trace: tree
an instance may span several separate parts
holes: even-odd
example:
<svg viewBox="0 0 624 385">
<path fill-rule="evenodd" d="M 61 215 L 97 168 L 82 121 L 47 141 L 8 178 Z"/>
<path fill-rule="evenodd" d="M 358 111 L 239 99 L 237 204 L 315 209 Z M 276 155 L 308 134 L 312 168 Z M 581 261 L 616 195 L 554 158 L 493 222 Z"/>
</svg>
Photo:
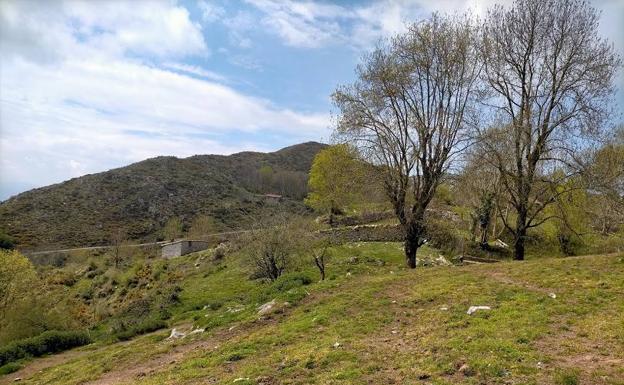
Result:
<svg viewBox="0 0 624 385">
<path fill-rule="evenodd" d="M 329 224 L 333 226 L 333 216 L 342 213 L 343 209 L 357 201 L 360 196 L 361 187 L 365 182 L 362 162 L 358 158 L 357 149 L 347 144 L 337 144 L 320 151 L 316 156 L 313 162 L 308 183 L 310 191 L 305 201 L 307 205 L 317 210 L 329 212 L 330 217 Z"/>
<path fill-rule="evenodd" d="M 188 236 L 195 239 L 204 239 L 208 235 L 215 233 L 217 230 L 215 222 L 212 218 L 206 215 L 198 215 L 193 221 L 190 228 L 188 232 Z"/>
<path fill-rule="evenodd" d="M 272 281 L 277 280 L 293 263 L 293 258 L 300 250 L 300 241 L 303 237 L 295 221 L 290 221 L 286 218 L 280 216 L 274 223 L 268 224 L 258 230 L 251 231 L 246 239 L 247 243 L 246 247 L 251 261 L 255 269 L 254 276 L 260 278 L 267 278 Z"/>
<path fill-rule="evenodd" d="M 20 299 L 28 295 L 29 291 L 38 282 L 36 273 L 32 264 L 27 258 L 16 251 L 4 250 L 0 250 L 0 324 L 4 324 L 6 314 L 9 308 L 21 300 Z"/>
<path fill-rule="evenodd" d="M 274 173 L 272 167 L 268 166 L 269 165 L 264 165 L 258 170 L 260 185 L 260 190 L 266 193 L 271 192 L 273 181 L 273 175 Z"/>
<path fill-rule="evenodd" d="M 598 36 L 598 13 L 583 0 L 516 0 L 510 8 L 497 6 L 489 10 L 482 33 L 482 52 L 485 78 L 489 84 L 494 96 L 487 104 L 493 106 L 493 116 L 504 123 L 497 129 L 491 130 L 482 137 L 488 147 L 491 162 L 498 168 L 503 186 L 516 213 L 514 225 L 503 218 L 504 225 L 514 235 L 514 260 L 524 259 L 527 230 L 545 222 L 550 217 L 542 215 L 545 208 L 556 201 L 562 191 L 555 188 L 579 172 L 574 166 L 576 147 L 583 143 L 578 139 L 599 128 L 605 117 L 609 99 L 613 91 L 613 79 L 621 61 L 611 44 Z M 554 170 L 567 170 L 559 179 L 552 179 Z"/>
<path fill-rule="evenodd" d="M 357 67 L 357 79 L 353 84 L 341 87 L 334 93 L 333 99 L 339 110 L 337 134 L 356 145 L 366 159 L 379 168 L 383 176 L 385 190 L 403 230 L 407 265 L 413 269 L 416 265 L 416 252 L 425 240 L 425 216 L 426 210 L 452 161 L 463 149 L 470 139 L 472 111 L 475 105 L 480 64 L 476 44 L 476 30 L 467 16 L 454 18 L 434 15 L 429 19 L 410 26 L 407 33 L 398 36 L 366 57 L 363 64 Z"/>
<path fill-rule="evenodd" d="M 164 238 L 167 240 L 173 241 L 181 236 L 183 227 L 180 219 L 176 217 L 172 217 L 174 218 L 169 219 L 164 228 L 163 231 Z"/>
<path fill-rule="evenodd" d="M 126 233 L 122 229 L 118 229 L 113 233 L 112 240 L 112 258 L 115 268 L 119 268 L 120 265 L 127 256 L 128 251 L 128 247 L 126 239 Z"/>
</svg>

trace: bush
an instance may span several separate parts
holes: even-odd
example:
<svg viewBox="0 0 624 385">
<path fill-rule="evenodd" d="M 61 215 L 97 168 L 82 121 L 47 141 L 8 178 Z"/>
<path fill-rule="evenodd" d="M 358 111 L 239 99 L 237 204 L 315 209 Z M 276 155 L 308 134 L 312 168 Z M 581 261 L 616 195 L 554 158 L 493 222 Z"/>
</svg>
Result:
<svg viewBox="0 0 624 385">
<path fill-rule="evenodd" d="M 6 234 L 2 232 L 0 232 L 0 249 L 13 249 L 14 247 L 14 242 L 12 238 Z"/>
<path fill-rule="evenodd" d="M 36 357 L 51 353 L 55 353 L 91 343 L 91 339 L 88 333 L 81 331 L 47 331 L 37 336 L 12 342 L 0 349 L 0 365 L 4 365 L 11 362 L 27 357 Z"/>
<path fill-rule="evenodd" d="M 0 367 L 0 375 L 4 375 L 12 373 L 17 371 L 21 369 L 22 365 L 19 364 L 14 362 L 12 362 Z"/>
<path fill-rule="evenodd" d="M 273 285 L 273 289 L 278 292 L 284 292 L 294 288 L 303 286 L 311 284 L 314 280 L 307 274 L 299 272 L 295 273 L 291 273 L 285 274 L 281 276 L 275 281 Z"/>
<path fill-rule="evenodd" d="M 122 341 L 130 339 L 135 336 L 148 333 L 154 331 L 164 328 L 167 326 L 165 322 L 159 319 L 151 318 L 146 319 L 138 323 L 130 325 L 125 324 L 123 321 L 119 321 L 117 325 L 114 328 L 114 337 Z"/>
</svg>

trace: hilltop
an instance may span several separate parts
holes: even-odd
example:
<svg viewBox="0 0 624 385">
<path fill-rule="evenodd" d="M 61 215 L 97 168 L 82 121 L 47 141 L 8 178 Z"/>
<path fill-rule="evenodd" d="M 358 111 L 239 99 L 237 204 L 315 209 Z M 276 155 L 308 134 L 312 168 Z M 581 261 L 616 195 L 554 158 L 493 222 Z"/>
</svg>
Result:
<svg viewBox="0 0 624 385">
<path fill-rule="evenodd" d="M 307 177 L 313 158 L 326 145 L 314 142 L 307 142 L 282 149 L 273 153 L 243 152 L 228 156 L 214 155 L 197 155 L 182 159 L 169 156 L 149 159 L 123 167 L 95 174 L 86 175 L 57 184 L 24 192 L 0 203 L 0 229 L 12 236 L 20 248 L 38 248 L 108 244 L 113 233 L 121 229 L 128 239 L 149 241 L 158 239 L 167 220 L 179 216 L 186 227 L 199 213 L 213 217 L 218 230 L 227 230 L 244 228 L 260 218 L 278 212 L 302 212 L 306 210 L 302 202 L 307 190 Z M 266 193 L 276 193 L 286 197 L 278 206 L 261 197 Z"/>
</svg>

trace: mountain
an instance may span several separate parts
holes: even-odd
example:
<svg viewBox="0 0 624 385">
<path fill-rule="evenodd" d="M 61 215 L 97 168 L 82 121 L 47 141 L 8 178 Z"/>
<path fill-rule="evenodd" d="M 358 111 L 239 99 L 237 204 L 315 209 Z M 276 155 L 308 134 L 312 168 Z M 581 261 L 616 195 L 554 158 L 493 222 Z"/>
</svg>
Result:
<svg viewBox="0 0 624 385">
<path fill-rule="evenodd" d="M 182 159 L 170 156 L 157 157 L 101 173 L 86 175 L 57 184 L 24 192 L 0 203 L 0 229 L 13 237 L 20 248 L 40 248 L 108 244 L 113 234 L 121 229 L 129 240 L 159 240 L 164 225 L 170 218 L 179 217 L 187 228 L 197 215 L 207 215 L 213 218 L 219 230 L 245 229 L 260 218 L 280 211 L 301 212 L 305 210 L 302 200 L 306 193 L 307 177 L 314 156 L 327 145 L 314 142 L 307 142 L 282 149 L 273 153 L 243 152 L 227 156 L 215 155 L 197 155 Z M 285 199 L 276 204 L 265 197 L 266 192 L 283 195 Z"/>
</svg>

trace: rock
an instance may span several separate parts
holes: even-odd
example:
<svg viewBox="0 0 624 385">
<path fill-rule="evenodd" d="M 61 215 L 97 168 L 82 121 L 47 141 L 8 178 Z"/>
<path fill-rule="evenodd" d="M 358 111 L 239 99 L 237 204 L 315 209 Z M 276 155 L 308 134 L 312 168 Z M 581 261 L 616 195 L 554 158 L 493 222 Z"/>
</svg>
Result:
<svg viewBox="0 0 624 385">
<path fill-rule="evenodd" d="M 346 275 L 348 277 L 352 275 L 351 272 L 347 272 Z"/>
<path fill-rule="evenodd" d="M 444 257 L 445 256 L 439 255 L 435 260 L 436 264 L 443 266 L 452 266 L 453 264 Z"/>
<path fill-rule="evenodd" d="M 473 370 L 469 365 L 464 363 L 458 370 L 458 372 L 462 373 L 465 376 L 470 376 L 474 375 L 474 371 Z"/>
<path fill-rule="evenodd" d="M 557 297 L 555 293 L 549 293 L 548 296 L 553 299 L 556 299 Z"/>
<path fill-rule="evenodd" d="M 491 307 L 489 306 L 470 306 L 467 312 L 468 315 L 471 315 L 477 311 L 482 310 L 491 310 Z"/>
<path fill-rule="evenodd" d="M 499 239 L 495 239 L 497 240 L 493 243 L 497 246 L 505 249 L 509 247 L 506 243 Z"/>
<path fill-rule="evenodd" d="M 178 332 L 176 328 L 173 328 L 169 337 L 167 338 L 172 339 L 177 339 L 185 337 L 186 334 L 179 331 Z"/>
<path fill-rule="evenodd" d="M 441 309 L 439 310 L 444 311 L 448 311 L 448 307 L 444 306 L 439 308 Z"/>
<path fill-rule="evenodd" d="M 240 377 L 241 378 L 237 378 L 233 380 L 234 383 L 244 381 L 249 381 L 249 379 L 247 376 L 246 378 Z"/>
<path fill-rule="evenodd" d="M 258 315 L 265 315 L 271 313 L 274 308 L 276 304 L 276 300 L 274 298 L 273 300 L 258 307 Z"/>
<path fill-rule="evenodd" d="M 16 377 L 14 380 L 14 382 L 18 382 L 22 380 L 22 378 L 20 377 Z"/>
<path fill-rule="evenodd" d="M 341 345 L 337 340 L 333 345 L 334 348 L 339 348 Z"/>
<path fill-rule="evenodd" d="M 189 335 L 201 333 L 202 333 L 206 330 L 203 328 L 193 329 L 190 333 L 187 334 Z"/>
<path fill-rule="evenodd" d="M 359 263 L 359 258 L 356 256 L 352 256 L 354 257 L 350 257 L 348 261 L 349 261 L 350 264 L 355 264 Z"/>
</svg>

